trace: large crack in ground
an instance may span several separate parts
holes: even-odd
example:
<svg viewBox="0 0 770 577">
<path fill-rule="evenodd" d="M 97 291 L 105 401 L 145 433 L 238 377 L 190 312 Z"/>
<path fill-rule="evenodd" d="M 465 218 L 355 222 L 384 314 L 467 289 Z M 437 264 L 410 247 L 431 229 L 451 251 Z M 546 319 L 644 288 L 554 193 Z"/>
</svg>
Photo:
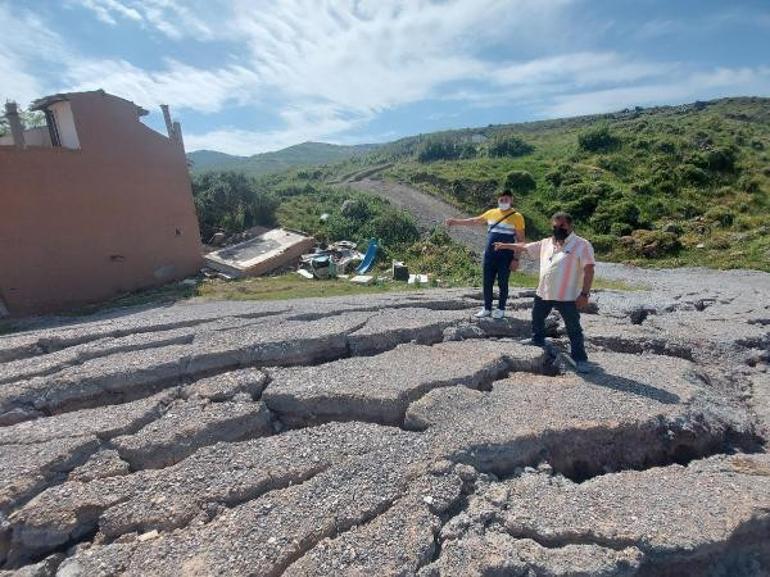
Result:
<svg viewBox="0 0 770 577">
<path fill-rule="evenodd" d="M 84 403 L 93 410 L 124 409 L 166 389 L 173 392 L 160 414 L 137 419 L 132 427 L 92 433 L 97 441 L 70 466 L 50 468 L 51 476 L 9 508 L 7 522 L 0 518 L 0 554 L 11 568 L 51 558 L 50 575 L 178 574 L 180 569 L 196 572 L 293 576 L 374 574 L 367 568 L 380 567 L 382 575 L 432 575 L 453 560 L 448 541 L 481 539 L 476 530 L 501 531 L 489 550 L 511 550 L 538 572 L 558 557 L 591 558 L 598 568 L 627 561 L 627 575 L 675 575 L 672 568 L 723 560 L 733 547 L 766 563 L 758 534 L 766 528 L 759 496 L 741 502 L 752 522 L 739 519 L 729 532 L 706 534 L 691 557 L 660 553 L 656 546 L 642 547 L 638 538 L 580 532 L 566 517 L 560 533 L 524 524 L 512 528 L 495 515 L 452 533 L 471 513 L 476 502 L 495 486 L 527 482 L 530 477 L 560 478 L 587 492 L 603 478 L 635 482 L 651 470 L 673 479 L 682 466 L 718 484 L 734 473 L 735 451 L 762 451 L 757 430 L 737 400 L 748 386 L 750 400 L 756 396 L 765 360 L 760 355 L 750 364 L 751 345 L 764 342 L 759 322 L 726 343 L 703 340 L 709 325 L 690 342 L 681 335 L 666 341 L 668 327 L 655 315 L 629 335 L 615 334 L 616 320 L 588 323 L 590 353 L 601 369 L 594 375 L 559 374 L 546 352 L 510 341 L 529 332 L 525 319 L 469 323 L 466 301 L 390 302 L 386 312 L 368 304 L 314 311 L 237 313 L 247 321 L 230 330 L 221 322 L 187 342 L 158 346 L 136 342 L 136 349 L 86 359 L 57 371 L 35 374 L 30 391 L 27 420 L 0 430 L 0 453 L 15 440 L 2 434 L 26 426 L 30 436 L 19 446 L 43 446 L 65 429 L 76 427 Z M 100 361 L 135 358 L 106 382 Z M 721 304 L 716 300 L 693 312 L 714 323 Z M 0 405 L 23 392 L 13 380 L 0 388 Z M 755 477 L 765 479 L 761 455 L 747 455 Z M 239 544 L 246 527 L 261 527 L 263 538 Z M 71 380 L 46 389 L 43 383 L 71 369 Z M 351 448 L 341 457 L 323 457 L 353 442 L 366 450 Z M 745 374 L 716 369 L 715 362 L 742 366 Z M 383 535 L 405 534 L 398 546 Z M 473 482 L 457 481 L 459 466 Z M 192 428 L 173 426 L 175 417 Z M 436 472 L 441 459 L 450 464 Z"/>
</svg>

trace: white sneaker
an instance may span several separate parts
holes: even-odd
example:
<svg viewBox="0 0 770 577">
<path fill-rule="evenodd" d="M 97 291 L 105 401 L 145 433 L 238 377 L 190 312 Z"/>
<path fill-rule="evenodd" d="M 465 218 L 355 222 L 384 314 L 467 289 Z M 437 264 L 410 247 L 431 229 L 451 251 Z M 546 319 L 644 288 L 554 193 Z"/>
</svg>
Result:
<svg viewBox="0 0 770 577">
<path fill-rule="evenodd" d="M 487 309 L 481 309 L 480 311 L 475 314 L 474 315 L 475 318 L 483 318 L 487 317 L 491 315 L 491 311 Z"/>
<path fill-rule="evenodd" d="M 492 313 L 492 317 L 495 319 L 500 319 L 504 318 L 505 314 L 505 311 L 501 309 L 495 309 Z"/>
</svg>

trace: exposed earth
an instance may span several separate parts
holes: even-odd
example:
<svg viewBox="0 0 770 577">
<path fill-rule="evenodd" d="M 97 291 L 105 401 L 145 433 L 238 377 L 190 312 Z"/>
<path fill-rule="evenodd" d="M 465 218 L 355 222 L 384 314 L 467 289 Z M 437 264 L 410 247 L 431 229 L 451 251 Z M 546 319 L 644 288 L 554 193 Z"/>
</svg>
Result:
<svg viewBox="0 0 770 577">
<path fill-rule="evenodd" d="M 156 308 L 122 310 L 74 320 L 43 319 L 32 329 L 0 337 L 0 570 L 1 576 L 406 576 L 433 577 L 506 576 L 665 576 L 758 577 L 770 574 L 770 396 L 770 275 L 755 272 L 647 271 L 601 265 L 599 275 L 647 284 L 650 290 L 626 292 L 597 291 L 598 314 L 582 316 L 594 373 L 580 376 L 541 348 L 518 344 L 529 332 L 530 291 L 514 291 L 508 319 L 472 322 L 481 294 L 470 289 L 280 302 L 191 302 Z M 567 347 L 560 321 L 549 325 L 556 347 Z"/>
</svg>

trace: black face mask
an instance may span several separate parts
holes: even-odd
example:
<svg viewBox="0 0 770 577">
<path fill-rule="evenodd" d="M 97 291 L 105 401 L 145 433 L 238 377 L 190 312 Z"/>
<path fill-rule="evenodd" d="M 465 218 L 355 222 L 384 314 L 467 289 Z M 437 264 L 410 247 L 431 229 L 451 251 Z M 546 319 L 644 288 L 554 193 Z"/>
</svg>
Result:
<svg viewBox="0 0 770 577">
<path fill-rule="evenodd" d="M 566 239 L 570 234 L 567 230 L 560 227 L 553 227 L 553 237 L 558 241 L 562 241 Z"/>
</svg>

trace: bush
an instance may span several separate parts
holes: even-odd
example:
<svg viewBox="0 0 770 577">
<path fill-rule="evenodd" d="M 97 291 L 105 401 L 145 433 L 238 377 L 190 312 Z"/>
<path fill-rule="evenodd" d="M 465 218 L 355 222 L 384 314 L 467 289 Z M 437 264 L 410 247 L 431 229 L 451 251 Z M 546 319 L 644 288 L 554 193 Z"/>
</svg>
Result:
<svg viewBox="0 0 770 577">
<path fill-rule="evenodd" d="M 236 233 L 257 225 L 270 226 L 275 225 L 275 212 L 280 201 L 270 193 L 259 190 L 255 180 L 242 174 L 223 172 L 225 173 L 210 173 L 194 176 L 192 180 L 193 195 L 198 217 L 202 240 L 206 241 L 216 232 Z"/>
<path fill-rule="evenodd" d="M 580 148 L 586 151 L 593 152 L 599 152 L 609 150 L 616 147 L 619 143 L 619 139 L 612 134 L 607 123 L 601 123 L 596 126 L 582 131 L 578 136 L 578 143 Z"/>
<path fill-rule="evenodd" d="M 631 242 L 624 243 L 625 248 L 635 256 L 647 258 L 657 258 L 678 253 L 681 248 L 681 244 L 675 234 L 660 231 L 636 230 L 632 234 L 629 240 Z"/>
<path fill-rule="evenodd" d="M 709 221 L 717 223 L 724 228 L 732 226 L 735 219 L 735 214 L 731 211 L 723 206 L 716 205 L 705 212 L 703 216 Z"/>
<path fill-rule="evenodd" d="M 471 179 L 457 179 L 451 182 L 451 193 L 453 197 L 470 206 L 485 206 L 494 198 L 498 190 L 498 181 L 490 179 L 478 181 Z"/>
<path fill-rule="evenodd" d="M 678 176 L 681 182 L 686 185 L 688 184 L 699 185 L 708 183 L 710 179 L 708 174 L 702 169 L 692 164 L 684 164 L 677 168 Z"/>
<path fill-rule="evenodd" d="M 567 185 L 580 182 L 582 179 L 581 175 L 573 168 L 569 165 L 560 165 L 560 166 L 552 169 L 545 174 L 545 180 L 556 188 L 562 185 Z"/>
<path fill-rule="evenodd" d="M 469 143 L 460 143 L 449 140 L 432 139 L 423 143 L 418 150 L 417 157 L 418 161 L 423 162 L 430 162 L 440 160 L 455 160 L 476 157 L 476 147 Z"/>
<path fill-rule="evenodd" d="M 530 173 L 525 171 L 511 171 L 506 177 L 504 183 L 504 190 L 511 192 L 515 195 L 525 195 L 535 190 L 536 186 L 536 182 Z"/>
<path fill-rule="evenodd" d="M 618 240 L 615 236 L 609 235 L 598 234 L 592 236 L 590 240 L 592 245 L 597 253 L 609 253 L 617 246 Z"/>
<path fill-rule="evenodd" d="M 611 235 L 619 237 L 630 235 L 633 231 L 633 227 L 626 223 L 616 222 L 611 224 L 610 231 Z"/>
<path fill-rule="evenodd" d="M 496 135 L 490 143 L 488 147 L 488 156 L 493 157 L 517 157 L 529 154 L 534 150 L 533 146 L 516 136 L 515 135 Z"/>
<path fill-rule="evenodd" d="M 597 231 L 605 234 L 611 232 L 611 228 L 614 223 L 624 223 L 629 225 L 634 228 L 639 225 L 640 212 L 638 207 L 633 203 L 627 200 L 614 203 L 602 203 L 593 216 L 591 220 L 592 225 Z"/>
</svg>

